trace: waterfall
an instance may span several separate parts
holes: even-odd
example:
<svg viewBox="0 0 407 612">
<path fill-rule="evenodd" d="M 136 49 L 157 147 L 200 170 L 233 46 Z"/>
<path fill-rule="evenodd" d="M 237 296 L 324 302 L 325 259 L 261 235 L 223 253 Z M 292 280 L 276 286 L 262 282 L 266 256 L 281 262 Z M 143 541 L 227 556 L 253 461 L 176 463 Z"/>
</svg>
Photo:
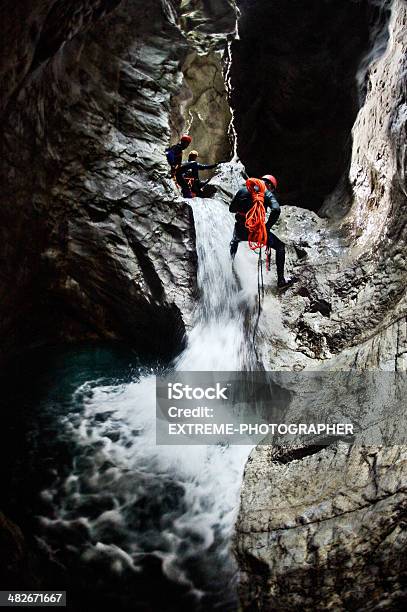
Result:
<svg viewBox="0 0 407 612">
<path fill-rule="evenodd" d="M 196 233 L 198 260 L 198 284 L 201 294 L 197 309 L 194 327 L 189 335 L 187 348 L 177 361 L 176 365 L 177 369 L 187 371 L 238 371 L 253 368 L 255 363 L 252 346 L 248 340 L 250 322 L 250 315 L 255 305 L 255 297 L 257 293 L 257 279 L 239 252 L 233 267 L 229 252 L 229 244 L 233 231 L 233 218 L 222 201 L 209 199 L 194 199 L 192 203 Z M 239 251 L 243 251 L 246 245 L 242 244 Z"/>
<path fill-rule="evenodd" d="M 187 610 L 237 610 L 236 567 L 229 547 L 239 503 L 239 495 L 244 466 L 250 446 L 157 446 L 155 442 L 155 373 L 141 370 L 137 379 L 127 384 L 107 385 L 95 380 L 81 385 L 72 398 L 72 407 L 62 420 L 63 433 L 75 444 L 75 460 L 71 474 L 57 479 L 53 486 L 41 493 L 53 508 L 53 516 L 41 516 L 41 541 L 49 550 L 61 546 L 61 534 L 65 534 L 65 545 L 74 548 L 83 565 L 95 565 L 120 576 L 133 576 L 134 584 L 148 579 L 147 567 L 155 563 L 166 580 L 183 589 L 189 598 Z M 252 368 L 255 363 L 250 341 L 251 313 L 256 307 L 257 279 L 253 274 L 242 245 L 233 267 L 229 253 L 229 243 L 233 229 L 233 218 L 222 201 L 197 199 L 192 201 L 196 232 L 200 297 L 195 311 L 195 323 L 189 335 L 186 349 L 174 364 L 176 369 L 186 371 L 240 370 Z"/>
</svg>

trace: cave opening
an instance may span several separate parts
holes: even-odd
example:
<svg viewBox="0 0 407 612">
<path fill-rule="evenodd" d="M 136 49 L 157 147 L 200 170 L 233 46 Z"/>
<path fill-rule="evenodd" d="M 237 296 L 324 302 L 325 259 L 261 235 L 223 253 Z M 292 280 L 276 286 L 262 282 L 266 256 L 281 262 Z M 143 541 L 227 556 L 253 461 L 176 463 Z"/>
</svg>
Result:
<svg viewBox="0 0 407 612">
<path fill-rule="evenodd" d="M 352 128 L 366 92 L 366 74 L 370 62 L 383 52 L 387 45 L 390 2 L 327 0 L 315 0 L 305 3 L 298 0 L 288 3 L 283 0 L 236 0 L 239 16 L 236 36 L 231 45 L 229 96 L 233 117 L 237 154 L 249 174 L 255 176 L 271 173 L 279 178 L 279 199 L 282 204 L 290 204 L 317 211 L 348 171 L 352 147 Z"/>
</svg>

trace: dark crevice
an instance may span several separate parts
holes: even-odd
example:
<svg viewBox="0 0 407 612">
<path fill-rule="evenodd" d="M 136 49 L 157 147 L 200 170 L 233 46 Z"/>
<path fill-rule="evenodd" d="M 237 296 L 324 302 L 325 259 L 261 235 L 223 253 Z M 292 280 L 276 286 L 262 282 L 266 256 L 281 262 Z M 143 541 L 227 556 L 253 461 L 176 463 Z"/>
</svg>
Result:
<svg viewBox="0 0 407 612">
<path fill-rule="evenodd" d="M 239 37 L 232 44 L 231 85 L 230 99 L 234 114 L 234 125 L 237 136 L 237 153 L 250 175 L 257 176 L 272 172 L 279 180 L 279 198 L 282 204 L 291 204 L 318 211 L 326 198 L 334 189 L 349 167 L 352 145 L 351 131 L 364 97 L 362 89 L 366 79 L 366 66 L 385 49 L 388 37 L 389 5 L 383 2 L 384 8 L 368 0 L 357 2 L 342 0 L 323 1 L 313 0 L 309 2 L 278 0 L 238 0 L 237 4 L 241 12 L 239 23 Z"/>
<path fill-rule="evenodd" d="M 363 511 L 376 505 L 385 500 L 399 496 L 404 496 L 406 490 L 404 486 L 397 489 L 397 490 L 380 495 L 375 498 L 366 500 L 368 503 L 346 510 L 314 520 L 306 521 L 291 525 L 286 525 L 282 527 L 277 527 L 272 531 L 277 532 L 281 532 L 298 529 L 306 528 L 311 525 L 322 523 L 337 519 L 340 517 Z M 265 533 L 265 529 L 254 530 L 253 528 L 250 532 L 242 530 L 239 530 L 239 534 Z"/>
<path fill-rule="evenodd" d="M 329 445 L 317 444 L 319 445 L 312 445 L 296 448 L 291 449 L 283 448 L 278 451 L 273 457 L 273 461 L 284 465 L 289 463 L 295 460 L 301 460 L 306 457 L 314 455 L 320 452 Z"/>
<path fill-rule="evenodd" d="M 332 305 L 327 301 L 321 298 L 317 299 L 312 302 L 310 307 L 309 312 L 314 313 L 318 312 L 324 316 L 325 317 L 329 318 L 332 311 Z"/>
</svg>

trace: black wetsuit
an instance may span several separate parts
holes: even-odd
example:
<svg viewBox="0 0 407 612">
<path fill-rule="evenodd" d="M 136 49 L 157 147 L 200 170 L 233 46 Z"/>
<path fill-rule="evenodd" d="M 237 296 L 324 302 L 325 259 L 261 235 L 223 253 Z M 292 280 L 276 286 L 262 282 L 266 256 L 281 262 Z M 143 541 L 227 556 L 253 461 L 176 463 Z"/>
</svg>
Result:
<svg viewBox="0 0 407 612">
<path fill-rule="evenodd" d="M 210 170 L 216 168 L 217 164 L 201 164 L 196 161 L 190 161 L 182 164 L 176 171 L 176 179 L 182 190 L 183 197 L 191 197 L 191 189 L 186 179 L 189 178 L 193 180 L 193 189 L 194 193 L 199 194 L 201 183 L 199 177 L 199 171 L 204 170 Z"/>
<path fill-rule="evenodd" d="M 229 207 L 229 212 L 236 213 L 235 217 L 236 221 L 232 240 L 230 244 L 230 251 L 233 258 L 237 252 L 239 241 L 248 241 L 248 231 L 245 225 L 247 213 L 253 205 L 252 199 L 250 193 L 245 186 L 237 192 L 232 201 Z M 272 192 L 268 190 L 265 192 L 264 203 L 266 210 L 270 209 L 270 213 L 266 225 L 268 237 L 267 246 L 273 248 L 276 252 L 276 262 L 278 281 L 283 283 L 284 279 L 285 249 L 285 245 L 270 229 L 277 221 L 280 215 L 280 207 L 276 198 Z"/>
</svg>

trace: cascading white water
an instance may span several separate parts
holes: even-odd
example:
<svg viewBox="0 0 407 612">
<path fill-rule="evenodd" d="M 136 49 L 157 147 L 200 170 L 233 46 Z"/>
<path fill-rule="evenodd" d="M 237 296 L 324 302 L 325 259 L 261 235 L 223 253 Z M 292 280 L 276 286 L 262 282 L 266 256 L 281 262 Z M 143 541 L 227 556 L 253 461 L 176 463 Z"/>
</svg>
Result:
<svg viewBox="0 0 407 612">
<path fill-rule="evenodd" d="M 77 447 L 74 467 L 71 474 L 42 493 L 54 508 L 55 518 L 42 517 L 43 538 L 49 548 L 62 532 L 78 529 L 86 533 L 76 551 L 84 563 L 103 559 L 115 573 L 141 571 L 147 558 L 160 559 L 164 573 L 169 580 L 185 586 L 194 596 L 194 609 L 198 609 L 209 590 L 214 601 L 235 610 L 233 580 L 235 568 L 229 545 L 237 510 L 243 469 L 250 446 L 157 446 L 155 442 L 155 376 L 150 373 L 129 384 L 114 386 L 105 386 L 94 381 L 81 386 L 75 393 L 72 404 L 75 408 L 63 418 L 64 436 L 70 437 Z M 176 361 L 176 369 L 186 371 L 225 371 L 249 369 L 256 363 L 247 337 L 251 310 L 256 307 L 257 280 L 245 263 L 245 257 L 239 254 L 232 269 L 229 251 L 229 243 L 233 227 L 233 219 L 222 201 L 197 199 L 192 202 L 196 229 L 199 273 L 198 280 L 201 296 L 196 312 L 196 320 L 184 352 Z M 207 600 L 202 609 L 211 609 Z M 155 518 L 146 521 L 146 513 Z"/>
<path fill-rule="evenodd" d="M 240 371 L 254 365 L 252 349 L 247 341 L 248 330 L 245 325 L 255 304 L 255 297 L 257 293 L 257 280 L 245 265 L 245 261 L 239 253 L 232 268 L 229 250 L 229 244 L 233 230 L 233 218 L 222 201 L 198 199 L 192 202 L 196 233 L 198 260 L 198 284 L 201 291 L 201 299 L 197 308 L 195 325 L 189 336 L 187 348 L 177 362 L 177 369 L 201 371 Z"/>
</svg>

